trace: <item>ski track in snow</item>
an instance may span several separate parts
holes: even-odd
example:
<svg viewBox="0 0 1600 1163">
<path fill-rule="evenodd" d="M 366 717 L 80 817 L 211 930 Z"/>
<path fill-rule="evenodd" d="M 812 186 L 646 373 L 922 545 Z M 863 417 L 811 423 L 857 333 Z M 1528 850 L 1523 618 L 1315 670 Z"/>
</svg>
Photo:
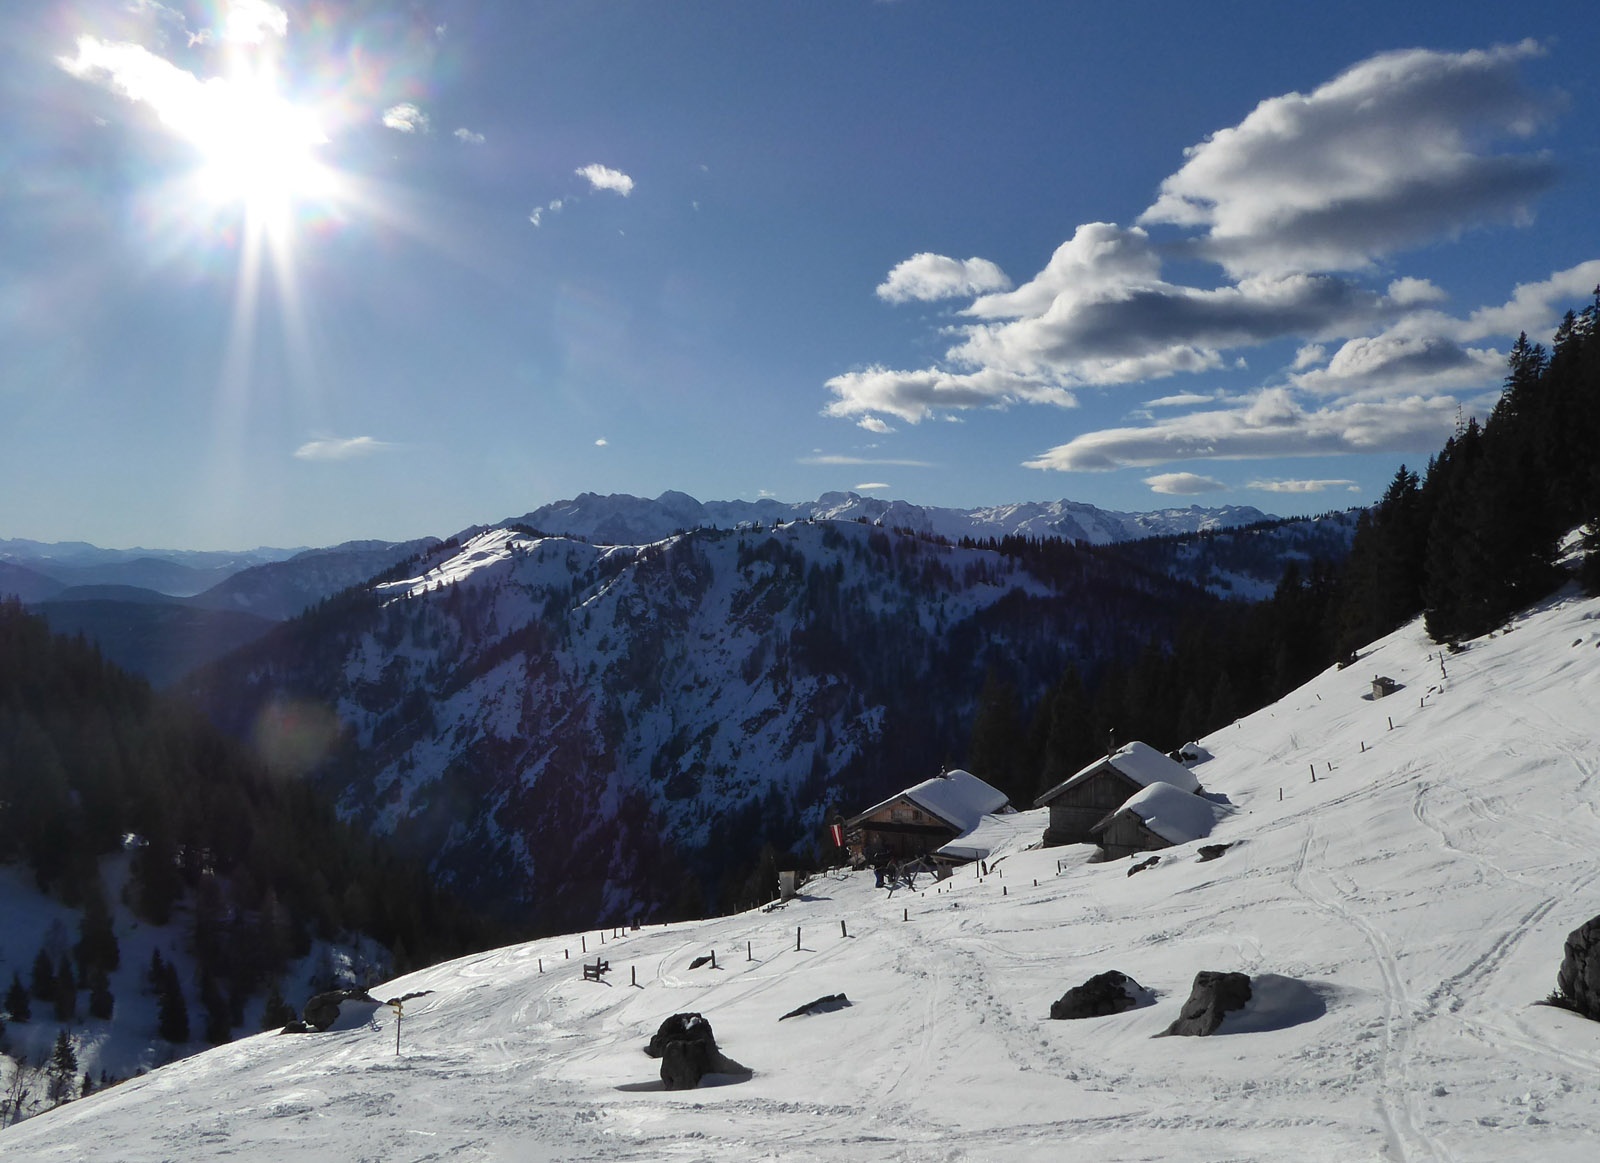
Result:
<svg viewBox="0 0 1600 1163">
<path fill-rule="evenodd" d="M 1566 933 L 1600 909 L 1600 821 L 1593 804 L 1600 761 L 1600 651 L 1570 648 L 1600 604 L 1565 598 L 1446 661 L 1448 679 L 1417 626 L 1373 644 L 1357 673 L 1335 671 L 1202 742 L 1215 755 L 1196 774 L 1239 808 L 1212 837 L 1236 846 L 1207 865 L 1179 846 L 1138 878 L 1065 849 L 997 854 L 986 877 L 971 869 L 914 890 L 874 891 L 869 874 L 814 878 L 794 902 L 704 922 L 550 937 L 420 971 L 375 990 L 378 996 L 431 988 L 406 1006 L 397 1056 L 393 1012 L 380 1007 L 366 1026 L 318 1035 L 253 1037 L 188 1059 L 0 1133 L 5 1159 L 531 1161 L 768 1159 L 838 1163 L 1105 1160 L 1496 1163 L 1509 1159 L 1591 1163 L 1600 1129 L 1600 1026 L 1537 1002 L 1552 986 Z M 1200 1039 L 1159 1039 L 1201 969 L 1284 975 L 1306 983 L 1325 1009 L 1281 1028 Z M 640 1051 L 663 1017 L 686 1010 L 707 1015 L 725 1052 L 755 1072 L 682 1093 L 656 1089 L 659 1066 Z M 1153 992 L 1155 1004 L 1087 1022 L 1048 1022 L 1049 1002 L 1091 974 L 1115 967 Z M 777 1023 L 778 1015 L 821 995 L 844 991 L 850 1007 Z M 1407 685 L 1379 703 L 1362 697 L 1375 670 Z M 582 981 L 580 964 L 600 956 L 613 964 L 605 982 Z M 691 959 L 715 950 L 718 968 L 688 969 Z"/>
</svg>

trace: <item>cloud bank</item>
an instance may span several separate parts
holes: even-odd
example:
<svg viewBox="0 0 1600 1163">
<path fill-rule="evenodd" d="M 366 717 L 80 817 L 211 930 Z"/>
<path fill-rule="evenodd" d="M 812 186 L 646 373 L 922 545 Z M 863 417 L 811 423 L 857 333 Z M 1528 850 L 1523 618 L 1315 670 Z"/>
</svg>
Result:
<svg viewBox="0 0 1600 1163">
<path fill-rule="evenodd" d="M 1066 471 L 1104 470 L 1192 459 L 1234 459 L 1416 450 L 1435 446 L 1454 424 L 1459 400 L 1492 389 L 1504 374 L 1498 342 L 1552 327 L 1561 302 L 1588 295 L 1600 279 L 1600 260 L 1590 260 L 1520 287 L 1505 304 L 1453 315 L 1442 309 L 1448 293 L 1428 279 L 1393 271 L 1394 255 L 1474 229 L 1523 223 L 1559 171 L 1529 140 L 1553 117 L 1556 101 L 1525 86 L 1519 71 L 1544 50 L 1528 41 L 1461 53 L 1413 49 L 1371 56 L 1311 91 L 1265 99 L 1240 122 L 1193 145 L 1133 224 L 1084 223 L 1033 277 L 1014 287 L 995 263 L 922 252 L 895 265 L 875 291 L 888 304 L 964 299 L 942 358 L 926 368 L 871 365 L 828 378 L 825 413 L 883 432 L 890 417 L 912 424 L 969 410 L 1039 403 L 1070 408 L 1084 391 L 1242 367 L 1244 354 L 1274 344 L 1295 344 L 1294 360 L 1234 400 L 1214 390 L 1168 392 L 1131 414 L 1145 424 L 1081 434 L 1024 462 L 1028 467 Z M 1215 280 L 1200 282 L 1194 259 L 1210 264 Z M 1168 275 L 1177 259 L 1185 276 Z"/>
</svg>

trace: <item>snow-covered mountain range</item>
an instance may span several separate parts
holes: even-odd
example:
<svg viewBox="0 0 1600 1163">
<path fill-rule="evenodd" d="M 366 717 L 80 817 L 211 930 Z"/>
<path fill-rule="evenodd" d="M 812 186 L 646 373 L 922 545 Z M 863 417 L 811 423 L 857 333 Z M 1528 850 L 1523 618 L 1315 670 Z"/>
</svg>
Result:
<svg viewBox="0 0 1600 1163">
<path fill-rule="evenodd" d="M 375 988 L 378 998 L 432 991 L 324 1034 L 255 1036 L 186 1060 L 0 1132 L 0 1154 L 27 1160 L 684 1159 L 1051 1161 L 1079 1155 L 1105 1160 L 1501 1160 L 1588 1163 L 1599 1132 L 1600 1026 L 1539 1003 L 1553 988 L 1565 934 L 1596 914 L 1600 693 L 1600 601 L 1561 594 L 1500 632 L 1444 657 L 1414 623 L 1364 650 L 1357 666 L 1325 672 L 1285 699 L 1203 738 L 1202 783 L 1234 807 L 1207 841 L 1232 845 L 1217 861 L 1198 863 L 1193 843 L 1165 851 L 1157 868 L 1129 878 L 1127 861 L 1093 865 L 1082 848 L 993 851 L 988 872 L 886 894 L 865 873 L 817 879 L 787 904 L 699 922 L 573 932 L 436 966 Z M 664 1092 L 642 1047 L 666 1016 L 703 1013 L 725 1052 L 755 1072 L 692 1091 Z M 1151 1040 L 1172 1021 L 1200 969 L 1252 974 L 1253 1008 L 1215 1037 Z M 1050 1002 L 1097 972 L 1126 972 L 1153 994 L 1153 1004 L 1104 1018 L 1049 1021 Z M 443 577 L 512 569 L 510 538 L 476 546 L 390 587 L 398 610 Z M 850 1004 L 779 1023 L 797 1005 L 840 992 Z M 605 981 L 585 981 L 579 966 L 600 956 L 612 967 Z M 1385 700 L 1370 697 L 1378 672 L 1401 685 Z"/>
<path fill-rule="evenodd" d="M 584 493 L 575 498 L 551 503 L 514 520 L 543 532 L 579 537 L 598 543 L 635 545 L 657 541 L 679 531 L 700 527 L 724 528 L 800 520 L 864 521 L 877 525 L 943 537 L 949 540 L 1001 538 L 1010 535 L 1058 538 L 1104 544 L 1159 535 L 1230 528 L 1271 519 L 1269 515 L 1249 506 L 1191 507 L 1136 513 L 1115 512 L 1072 501 L 1029 502 L 965 509 L 922 506 L 903 501 L 864 497 L 854 492 L 828 492 L 814 501 L 790 503 L 772 499 L 701 502 L 682 492 L 669 491 L 652 500 L 623 494 Z"/>
<path fill-rule="evenodd" d="M 697 914 L 762 843 L 803 846 L 832 809 L 878 798 L 906 774 L 960 757 L 987 665 L 1000 656 L 1034 689 L 1053 683 L 1067 663 L 1122 657 L 1167 634 L 1198 592 L 1159 573 L 1086 552 L 1053 573 L 985 548 L 964 548 L 852 521 L 800 521 L 776 529 L 696 530 L 642 546 L 609 546 L 500 528 L 433 548 L 363 591 L 353 592 L 191 678 L 185 689 L 243 738 L 281 706 L 318 708 L 342 724 L 346 745 L 322 777 L 347 817 L 426 855 L 443 881 L 515 917 L 546 926 L 638 917 L 677 904 Z"/>
</svg>

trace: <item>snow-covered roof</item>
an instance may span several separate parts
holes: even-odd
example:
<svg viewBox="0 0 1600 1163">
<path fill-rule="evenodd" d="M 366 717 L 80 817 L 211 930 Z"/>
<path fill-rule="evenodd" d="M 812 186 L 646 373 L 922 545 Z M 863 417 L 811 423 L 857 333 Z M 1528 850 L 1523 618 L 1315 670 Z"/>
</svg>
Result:
<svg viewBox="0 0 1600 1163">
<path fill-rule="evenodd" d="M 859 820 L 877 811 L 903 796 L 963 833 L 972 830 L 985 815 L 1000 811 L 1010 804 L 1006 795 L 969 772 L 954 768 L 894 795 L 860 813 L 855 819 Z"/>
<path fill-rule="evenodd" d="M 1142 742 L 1133 741 L 1110 755 L 1094 761 L 1067 779 L 1039 796 L 1035 801 L 1036 805 L 1044 805 L 1067 789 L 1109 766 L 1144 788 L 1157 783 L 1168 784 L 1188 792 L 1197 792 L 1201 786 L 1196 776 L 1191 771 L 1161 752 Z"/>
<path fill-rule="evenodd" d="M 1182 844 L 1208 836 L 1217 822 L 1230 813 L 1230 809 L 1167 783 L 1152 783 L 1131 797 L 1095 829 L 1099 829 L 1114 816 L 1126 811 L 1137 815 L 1151 831 L 1172 844 Z"/>
<path fill-rule="evenodd" d="M 984 815 L 973 829 L 937 849 L 935 854 L 955 860 L 975 861 L 992 859 L 996 856 L 1024 850 L 1037 843 L 1041 829 L 1047 823 L 1044 810 Z"/>
</svg>

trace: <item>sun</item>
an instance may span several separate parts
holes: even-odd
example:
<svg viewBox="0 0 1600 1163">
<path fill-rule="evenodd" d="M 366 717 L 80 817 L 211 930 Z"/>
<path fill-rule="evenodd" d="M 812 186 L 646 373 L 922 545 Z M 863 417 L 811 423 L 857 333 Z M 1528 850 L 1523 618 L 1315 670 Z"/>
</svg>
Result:
<svg viewBox="0 0 1600 1163">
<path fill-rule="evenodd" d="M 204 85 L 206 100 L 197 111 L 189 136 L 203 159 L 196 178 L 206 196 L 217 203 L 240 203 L 252 217 L 277 218 L 287 213 L 297 202 L 326 199 L 334 194 L 334 172 L 318 160 L 317 149 L 329 141 L 311 109 L 293 104 L 280 93 L 268 75 L 237 73 L 226 78 L 214 78 Z"/>
</svg>

